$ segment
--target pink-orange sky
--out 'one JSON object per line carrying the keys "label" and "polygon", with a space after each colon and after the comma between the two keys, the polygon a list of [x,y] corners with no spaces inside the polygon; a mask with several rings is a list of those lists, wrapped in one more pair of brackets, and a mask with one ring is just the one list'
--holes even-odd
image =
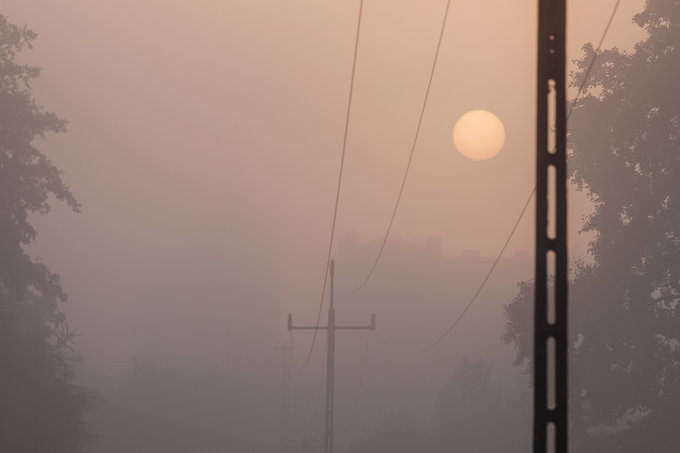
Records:
{"label": "pink-orange sky", "polygon": [[[281,311],[315,309],[328,239],[342,139],[358,2],[318,0],[117,0],[4,0],[1,13],[39,33],[35,48],[20,57],[44,69],[34,88],[40,102],[69,121],[68,134],[47,137],[41,146],[64,172],[65,179],[84,207],[81,215],[72,215],[60,207],[38,222],[40,237],[33,250],[61,275],[72,298],[68,310],[75,326],[96,325],[86,331],[84,350],[130,349],[135,341],[122,334],[114,348],[111,339],[119,334],[113,326],[127,323],[125,314],[138,309],[150,316],[156,308],[145,300],[144,289],[168,263],[210,251],[216,255],[245,254],[250,243],[272,251],[278,263]],[[429,236],[440,237],[447,255],[473,248],[488,256],[497,253],[533,186],[536,0],[453,1],[413,166],[392,234],[424,243]],[[386,228],[407,159],[429,73],[445,1],[369,0],[365,2],[338,224],[338,238],[354,231],[360,242],[377,241]],[[454,150],[450,133],[457,117],[477,107],[490,110],[504,120],[508,142],[497,158],[482,162],[468,161]],[[598,42],[615,0],[579,0],[570,2],[569,53],[575,59],[585,41]],[[642,1],[623,2],[604,46],[628,48],[641,36],[630,20],[642,6]],[[533,249],[533,215],[527,215],[507,252]],[[582,199],[575,206],[571,232],[576,232],[579,216],[588,209]],[[583,240],[572,234],[572,252],[581,255],[587,251]],[[168,292],[182,292],[180,277]]]}

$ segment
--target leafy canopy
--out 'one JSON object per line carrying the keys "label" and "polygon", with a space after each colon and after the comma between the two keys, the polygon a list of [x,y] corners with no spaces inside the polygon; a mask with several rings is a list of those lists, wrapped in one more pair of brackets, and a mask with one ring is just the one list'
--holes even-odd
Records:
{"label": "leafy canopy", "polygon": [[37,233],[29,221],[30,213],[45,214],[50,210],[50,197],[64,202],[76,212],[81,207],[62,180],[60,171],[35,145],[36,140],[50,133],[64,132],[66,123],[53,113],[45,111],[34,99],[31,90],[31,82],[41,73],[37,67],[16,62],[17,54],[30,46],[36,35],[31,30],[10,23],[5,16],[0,15],[0,402],[0,451],[25,452],[51,451],[56,452],[79,452],[88,436],[84,420],[84,411],[92,406],[93,399],[87,392],[72,383],[74,361],[73,336],[58,305],[67,298],[57,274],[52,274],[45,265],[27,254],[24,247],[34,241]]}
{"label": "leafy canopy", "polygon": [[[671,426],[680,416],[680,255],[680,75],[680,0],[648,0],[644,11],[633,19],[649,35],[629,53],[615,48],[600,53],[585,85],[586,93],[576,103],[570,121],[570,175],[577,188],[586,192],[593,203],[593,211],[584,221],[581,231],[595,233],[589,247],[593,263],[577,262],[570,292],[571,406],[572,434],[576,451],[676,451],[680,436]],[[521,283],[519,294],[506,308],[508,322],[504,340],[517,346],[519,362],[528,365],[531,352],[533,283]],[[591,44],[585,46],[570,80],[575,87],[579,85],[591,60],[597,56]]]}

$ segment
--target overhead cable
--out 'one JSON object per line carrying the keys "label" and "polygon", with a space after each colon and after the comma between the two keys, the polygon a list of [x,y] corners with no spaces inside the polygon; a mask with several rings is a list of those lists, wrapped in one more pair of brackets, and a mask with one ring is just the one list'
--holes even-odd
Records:
{"label": "overhead cable", "polygon": [[363,288],[372,276],[382,255],[393,225],[395,220],[396,214],[401,201],[406,182],[411,166],[423,119],[429,97],[430,90],[440,50],[450,6],[451,0],[447,0],[445,11],[430,74],[418,122],[409,157],[398,194],[396,202],[386,231],[375,259],[367,275],[362,282],[353,292],[358,292]]}
{"label": "overhead cable", "polygon": [[[459,315],[447,330],[435,341],[421,352],[425,352],[431,349],[439,343],[452,332],[473,304],[484,287],[499,261],[516,230],[518,225],[527,209],[529,203],[536,191],[536,187],[534,187],[502,248],[484,279],[468,303]],[[567,116],[568,121],[573,111],[574,106],[580,97],[586,84],[593,67],[616,13],[621,0],[617,0],[602,35],[594,54],[585,73],[575,97],[572,101]]]}
{"label": "overhead cable", "polygon": [[340,164],[332,223],[322,288],[321,292],[317,317],[311,345],[303,366],[306,367],[310,360],[317,336],[327,284],[332,251],[334,240],[342,179],[348,134],[355,76],[359,42],[363,4],[363,0],[359,0],[359,7],[352,68],[348,99]]}

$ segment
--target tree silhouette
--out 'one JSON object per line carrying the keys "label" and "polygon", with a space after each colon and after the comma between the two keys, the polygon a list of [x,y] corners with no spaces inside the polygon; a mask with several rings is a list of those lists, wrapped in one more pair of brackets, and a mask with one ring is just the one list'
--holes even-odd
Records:
{"label": "tree silhouette", "polygon": [[429,439],[416,419],[408,414],[396,413],[389,418],[382,421],[379,425],[356,440],[347,448],[343,450],[343,453],[409,453],[417,451],[426,452],[431,451]]}
{"label": "tree silhouette", "polygon": [[528,436],[524,436],[521,427],[525,425],[523,418],[529,413],[527,404],[522,405],[521,393],[496,384],[492,381],[491,365],[481,360],[473,362],[467,359],[457,361],[451,380],[445,390],[441,393],[436,407],[433,428],[433,436],[436,446],[435,451],[495,452],[499,451],[514,452],[526,451],[528,447]]}
{"label": "tree silhouette", "polygon": [[[595,210],[584,221],[582,231],[595,233],[589,247],[593,263],[576,262],[570,295],[571,429],[574,451],[601,452],[678,451],[680,435],[673,426],[680,417],[680,242],[680,137],[680,2],[676,0],[648,0],[643,12],[635,16],[634,22],[649,34],[630,52],[612,49],[600,53],[585,85],[586,93],[576,104],[570,120],[570,175],[578,189],[587,191]],[[531,315],[533,295],[533,284],[525,282],[520,287],[519,295],[507,306],[508,321],[505,339],[518,347],[518,361],[526,363],[531,354]],[[571,76],[572,85],[579,86],[595,53],[592,45],[586,45],[576,70]]]}
{"label": "tree silhouette", "polygon": [[50,272],[46,266],[26,253],[25,247],[35,239],[36,232],[29,222],[29,213],[46,214],[49,210],[49,198],[54,197],[78,212],[79,205],[63,182],[58,169],[34,145],[35,140],[51,132],[64,132],[65,122],[52,113],[44,111],[32,96],[30,82],[39,75],[39,69],[33,66],[18,64],[14,58],[23,48],[29,48],[36,35],[28,29],[11,24],[5,16],[0,15],[0,452],[77,452],[88,435],[83,417],[93,400],[84,390],[73,384],[73,335],[57,305],[67,299],[57,275]]}

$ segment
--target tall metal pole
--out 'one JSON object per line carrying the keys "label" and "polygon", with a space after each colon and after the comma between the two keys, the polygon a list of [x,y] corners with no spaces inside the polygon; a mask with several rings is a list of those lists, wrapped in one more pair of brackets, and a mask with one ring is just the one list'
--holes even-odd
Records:
{"label": "tall metal pole", "polygon": [[[568,445],[568,417],[567,320],[568,312],[567,301],[566,173],[566,0],[539,0],[537,101],[536,222],[535,292],[534,323],[534,416],[533,449],[535,453],[566,453]],[[548,277],[554,275],[554,286],[548,285]]]}
{"label": "tall metal pole", "polygon": [[326,375],[326,405],[325,409],[324,448],[324,453],[333,453],[334,443],[334,387],[335,353],[335,330],[375,330],[376,322],[376,317],[374,312],[371,316],[371,320],[369,325],[357,326],[338,326],[335,322],[334,297],[334,260],[330,261],[330,303],[328,315],[328,322],[327,326],[294,326],[291,313],[288,316],[288,330],[327,330],[327,352]]}

